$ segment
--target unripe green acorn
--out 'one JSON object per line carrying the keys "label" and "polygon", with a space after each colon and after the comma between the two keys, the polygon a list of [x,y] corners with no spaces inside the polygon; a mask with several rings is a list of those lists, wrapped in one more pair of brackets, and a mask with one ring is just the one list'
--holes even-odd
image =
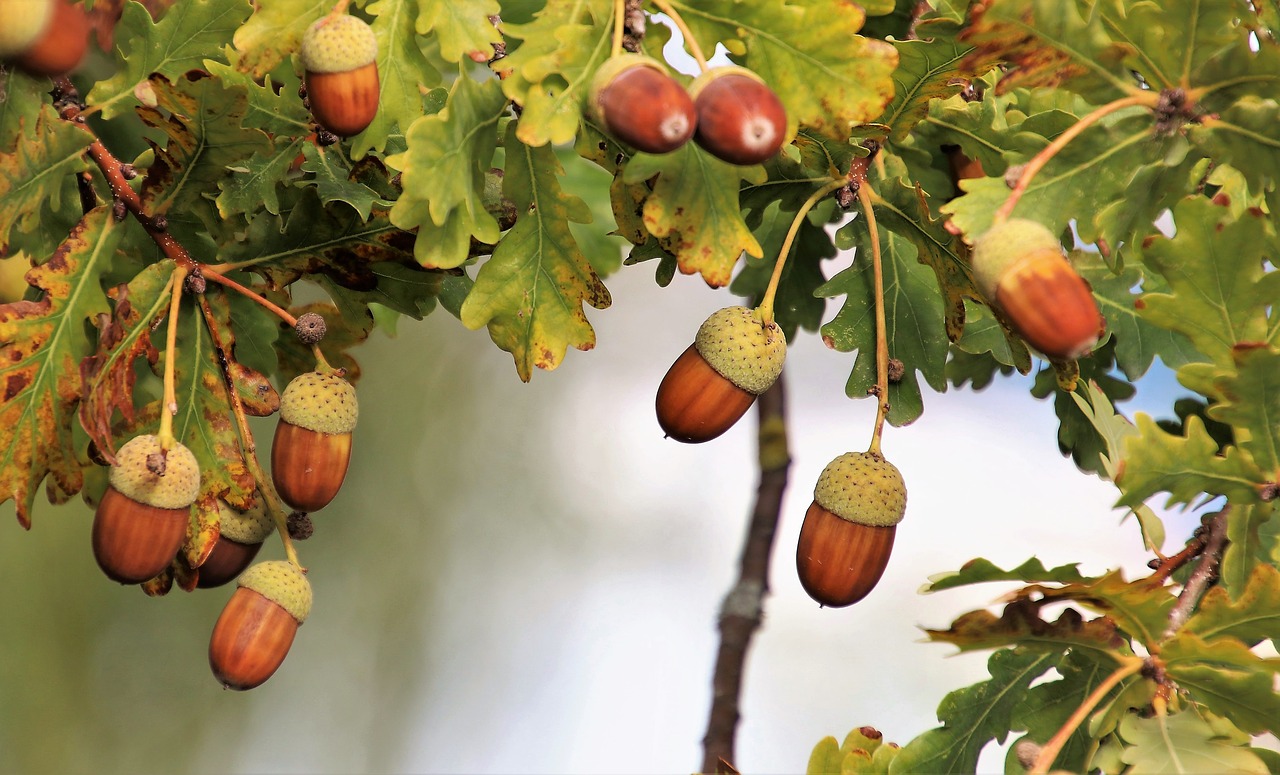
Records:
{"label": "unripe green acorn", "polygon": [[824,606],[841,607],[851,605],[869,594],[881,578],[889,560],[898,524],[904,516],[907,492],[900,471],[878,452],[845,453],[830,463],[818,478],[814,496],[803,523],[797,550],[797,569],[802,586],[811,597]]}
{"label": "unripe green acorn", "polygon": [[590,92],[589,106],[592,116],[604,126],[611,135],[640,151],[656,154],[668,153],[679,148],[693,136],[696,124],[696,113],[693,101],[684,87],[670,76],[665,66],[650,57],[628,53],[611,58],[597,70]]}
{"label": "unripe green acorn", "polygon": [[350,461],[352,434],[358,418],[358,405],[354,388],[345,380],[333,373],[309,372],[292,379],[281,395],[280,414],[272,449],[272,478],[281,498],[294,509],[305,512],[317,511],[328,504],[340,489]]}
{"label": "unripe green acorn", "polygon": [[1088,284],[1075,270],[1063,254],[1059,241],[1046,227],[1035,221],[1014,218],[996,225],[976,240],[972,253],[972,267],[976,284],[989,300],[1003,311],[1013,329],[1035,349],[1058,361],[1072,360],[1086,354],[1105,330],[1105,323]]}
{"label": "unripe green acorn", "polygon": [[786,338],[776,322],[764,323],[759,311],[733,305],[713,313],[701,326],[694,342],[674,363],[659,386],[655,403],[658,419],[665,433],[676,440],[689,443],[705,442],[724,433],[745,413],[757,396],[770,388],[781,373],[786,358]]}
{"label": "unripe green acorn", "polygon": [[82,6],[63,0],[0,0],[0,60],[12,62],[32,76],[64,76],[79,64],[87,49],[89,25]]}
{"label": "unripe green acorn", "polygon": [[317,122],[339,136],[347,137],[358,134],[368,127],[377,113],[380,94],[380,84],[376,61],[378,46],[376,37],[369,25],[356,17],[345,14],[330,14],[321,18],[309,27],[303,38],[300,55],[305,71],[304,79],[311,111]]}
{"label": "unripe green acorn", "polygon": [[185,538],[191,506],[200,491],[200,475],[198,463],[188,448],[176,442],[162,457],[159,439],[153,435],[141,435],[127,442],[117,453],[109,474],[109,486],[96,510],[92,532],[92,547],[97,562],[109,578],[124,584],[142,583],[158,575],[174,559]]}
{"label": "unripe green acorn", "polygon": [[265,497],[259,494],[254,504],[249,510],[242,512],[235,510],[223,501],[219,500],[220,522],[220,533],[204,562],[198,568],[197,587],[202,588],[211,588],[223,585],[236,577],[248,567],[276,526],[266,509]]}
{"label": "unripe green acorn", "polygon": [[760,77],[746,68],[731,66],[708,69],[698,76],[690,87],[697,114],[697,126],[694,140],[704,149],[721,160],[738,165],[758,164],[771,158],[779,151],[786,137],[787,118],[785,109],[778,97]]}
{"label": "unripe green acorn", "polygon": [[287,655],[299,627],[309,615],[312,605],[312,589],[303,571],[289,561],[268,561],[253,566],[240,575],[235,592],[218,619],[211,637],[209,651],[210,665],[215,676],[225,687],[237,690],[247,690],[262,684],[278,669]]}

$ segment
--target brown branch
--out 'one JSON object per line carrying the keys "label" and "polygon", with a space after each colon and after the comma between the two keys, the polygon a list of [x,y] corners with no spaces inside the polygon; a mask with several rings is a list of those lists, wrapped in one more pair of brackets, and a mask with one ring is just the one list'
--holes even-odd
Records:
{"label": "brown branch", "polygon": [[1211,585],[1217,580],[1224,549],[1227,544],[1227,524],[1229,507],[1225,507],[1205,524],[1207,535],[1199,560],[1179,595],[1178,602],[1168,615],[1169,624],[1163,634],[1161,639],[1169,639],[1186,623]]}
{"label": "brown branch", "polygon": [[781,378],[758,399],[758,445],[760,480],[741,558],[738,580],[724,598],[719,619],[720,641],[713,678],[713,698],[704,742],[704,755],[701,773],[719,772],[734,761],[736,729],[740,716],[740,697],[746,658],[751,641],[763,618],[763,601],[767,592],[770,561],[790,464],[785,416],[785,389]]}

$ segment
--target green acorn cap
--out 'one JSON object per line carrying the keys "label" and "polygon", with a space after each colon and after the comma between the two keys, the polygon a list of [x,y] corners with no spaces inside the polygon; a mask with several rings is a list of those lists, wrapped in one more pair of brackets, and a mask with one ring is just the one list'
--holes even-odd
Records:
{"label": "green acorn cap", "polygon": [[189,507],[198,495],[200,487],[199,465],[190,450],[176,441],[166,454],[164,475],[157,475],[149,469],[147,463],[149,456],[161,452],[158,436],[148,434],[134,437],[116,452],[116,462],[111,468],[109,476],[110,486],[133,501],[158,508],[180,509]]}
{"label": "green acorn cap", "polygon": [[54,13],[54,3],[50,0],[0,0],[0,17],[4,22],[0,27],[0,58],[10,58],[24,53],[39,39],[49,25]]}
{"label": "green acorn cap", "polygon": [[344,379],[332,373],[308,372],[295,377],[286,387],[281,396],[280,415],[282,420],[296,426],[331,435],[352,432],[358,420],[358,406],[354,387]]}
{"label": "green acorn cap", "polygon": [[741,389],[756,395],[763,393],[776,381],[782,370],[786,355],[786,338],[776,322],[763,323],[758,311],[740,306],[731,306],[714,312],[700,327],[695,340],[695,346],[698,352],[715,371]]}
{"label": "green acorn cap", "polygon": [[303,571],[291,562],[284,560],[259,562],[243,572],[237,582],[238,586],[254,591],[283,608],[300,624],[304,623],[310,612],[313,600],[312,588]]}
{"label": "green acorn cap", "polygon": [[1049,250],[1061,254],[1061,245],[1057,237],[1041,223],[1026,219],[1013,218],[994,226],[975,241],[971,258],[972,269],[977,286],[990,301],[995,299],[998,280],[1009,267],[1023,258],[1037,252]]}
{"label": "green acorn cap", "polygon": [[815,487],[814,500],[824,509],[846,520],[866,526],[887,527],[895,525],[904,518],[907,494],[904,481],[897,467],[875,452],[849,452],[835,459],[823,470]]}
{"label": "green acorn cap", "polygon": [[370,26],[359,18],[344,14],[330,14],[319,19],[308,28],[303,38],[300,55],[304,68],[311,73],[326,73],[347,72],[361,68],[376,60],[378,49],[377,39]]}
{"label": "green acorn cap", "polygon": [[275,530],[275,523],[266,510],[264,497],[259,494],[253,507],[243,512],[236,510],[224,501],[219,500],[220,524],[220,536],[241,544],[249,545],[261,543]]}

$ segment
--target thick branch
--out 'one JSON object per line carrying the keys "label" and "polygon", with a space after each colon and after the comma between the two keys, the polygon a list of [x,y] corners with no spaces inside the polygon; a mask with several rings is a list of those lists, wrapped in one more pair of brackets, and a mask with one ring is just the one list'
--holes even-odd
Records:
{"label": "thick branch", "polygon": [[1212,583],[1216,581],[1224,550],[1227,543],[1227,529],[1228,509],[1225,508],[1206,523],[1207,538],[1198,562],[1181,592],[1177,603],[1169,615],[1169,624],[1163,635],[1164,640],[1172,637],[1187,621]]}
{"label": "thick branch", "polygon": [[739,578],[724,599],[719,620],[720,641],[713,679],[713,697],[704,744],[704,758],[700,773],[720,772],[724,762],[733,763],[735,756],[735,741],[741,690],[747,652],[754,634],[762,622],[764,597],[767,591],[770,561],[790,464],[786,433],[784,385],[782,377],[758,399],[758,442],[760,479],[740,564]]}

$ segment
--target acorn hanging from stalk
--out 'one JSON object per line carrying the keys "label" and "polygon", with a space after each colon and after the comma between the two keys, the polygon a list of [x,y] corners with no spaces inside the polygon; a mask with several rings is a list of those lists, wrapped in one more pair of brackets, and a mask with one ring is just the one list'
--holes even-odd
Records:
{"label": "acorn hanging from stalk", "polygon": [[737,165],[748,165],[761,163],[775,156],[781,148],[786,137],[786,111],[780,99],[759,75],[746,68],[735,66],[710,68],[698,76],[689,88],[696,108],[697,120],[695,142],[708,152],[722,160]]}
{"label": "acorn hanging from stalk", "polygon": [[358,405],[354,387],[335,372],[306,372],[293,379],[281,394],[279,419],[272,448],[272,478],[281,498],[294,509],[305,512],[317,511],[329,503],[340,489],[350,461],[352,436],[358,417]]}
{"label": "acorn hanging from stalk", "polygon": [[0,60],[11,62],[32,76],[60,77],[73,70],[83,58],[88,46],[89,24],[81,5],[62,0],[0,0]]}
{"label": "acorn hanging from stalk", "polygon": [[807,512],[801,529],[796,556],[798,574],[802,585],[811,598],[828,607],[844,607],[861,600],[875,587],[887,566],[893,546],[897,525],[905,515],[907,491],[899,469],[877,452],[847,453],[835,459],[822,472],[815,487],[814,499]]}
{"label": "acorn hanging from stalk", "polygon": [[360,19],[346,14],[329,14],[316,21],[304,34],[300,54],[305,71],[304,78],[307,96],[312,114],[319,124],[339,136],[349,137],[364,131],[376,116],[380,97],[380,82],[376,61],[378,50],[377,39],[369,25]]}
{"label": "acorn hanging from stalk", "polygon": [[249,510],[242,512],[232,508],[225,501],[219,500],[220,530],[219,536],[205,560],[198,568],[197,588],[211,588],[223,585],[240,575],[256,557],[264,542],[277,527],[266,509],[265,497],[259,492],[254,504]]}
{"label": "acorn hanging from stalk", "polygon": [[592,117],[603,125],[611,135],[638,150],[654,154],[668,153],[679,148],[694,135],[697,117],[693,101],[683,86],[672,78],[663,64],[649,57],[636,54],[623,54],[610,59],[598,70],[590,90],[589,107]]}
{"label": "acorn hanging from stalk", "polygon": [[259,686],[272,676],[283,662],[301,625],[309,615],[313,599],[311,586],[302,570],[288,561],[268,561],[253,566],[240,575],[235,591],[216,622],[210,641],[209,652],[210,666],[217,680],[227,688],[244,691]]}

